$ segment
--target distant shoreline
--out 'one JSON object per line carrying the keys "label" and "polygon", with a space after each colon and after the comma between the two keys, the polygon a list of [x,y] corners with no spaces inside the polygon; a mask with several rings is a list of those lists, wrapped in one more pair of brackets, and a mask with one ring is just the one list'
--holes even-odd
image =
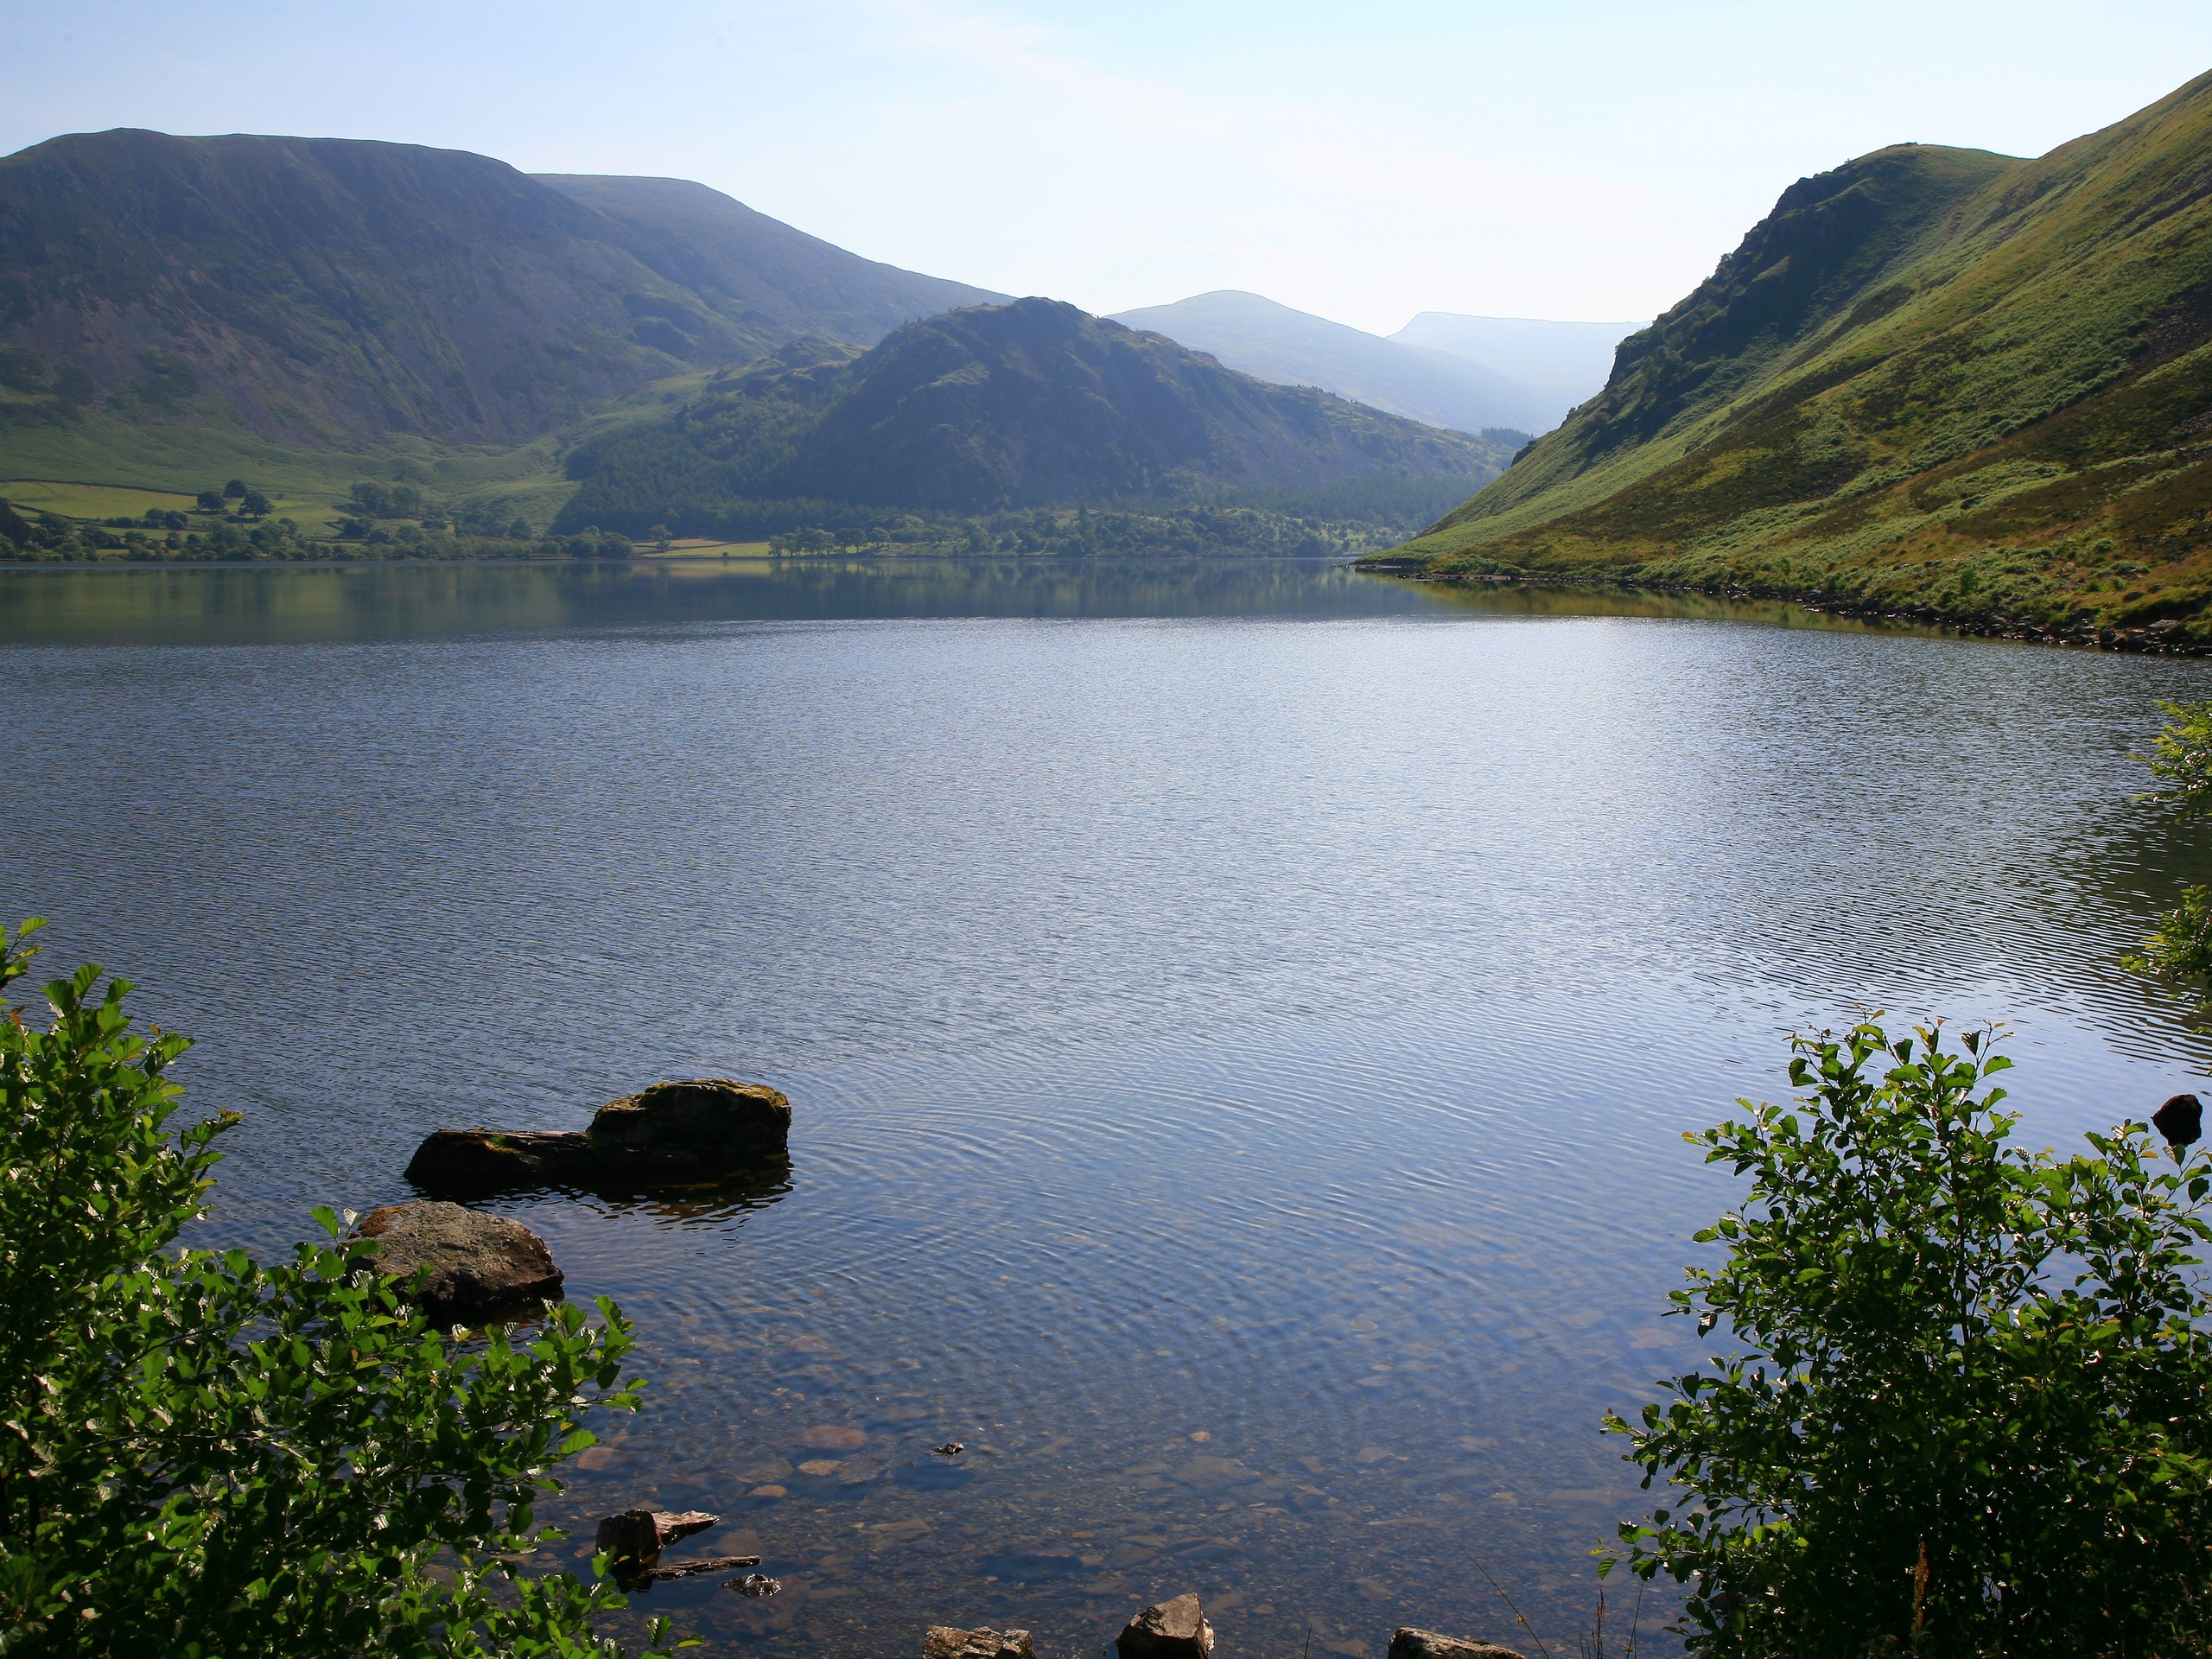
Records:
{"label": "distant shoreline", "polygon": [[1718,582],[1664,582],[1559,573],[1428,573],[1408,560],[1397,569],[1386,561],[1369,560],[1352,567],[1374,576],[1440,586],[1575,586],[1606,588],[1625,592],[1688,593],[1718,598],[1788,602],[1812,613],[1945,629],[1964,636],[2146,655],[2212,656],[2212,644],[2183,638],[2177,627],[2095,628],[2086,625],[2055,627],[1993,614],[1956,613],[1938,606],[1850,600],[1777,588]]}

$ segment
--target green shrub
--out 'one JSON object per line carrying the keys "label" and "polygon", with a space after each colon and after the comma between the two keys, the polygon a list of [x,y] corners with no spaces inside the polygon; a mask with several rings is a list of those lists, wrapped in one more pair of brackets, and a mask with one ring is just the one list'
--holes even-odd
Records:
{"label": "green shrub", "polygon": [[[45,987],[46,1029],[8,1008],[0,1023],[0,1654],[87,1656],[617,1655],[589,1626],[622,1598],[563,1573],[524,1578],[517,1565],[550,1535],[534,1522],[533,1503],[558,1486],[546,1471],[594,1440],[580,1421],[593,1406],[633,1408],[638,1384],[620,1376],[631,1332],[610,1303],[594,1326],[575,1308],[555,1307],[531,1333],[444,1334],[429,1325],[327,1210],[315,1212],[327,1237],[270,1266],[241,1251],[171,1250],[181,1226],[199,1215],[229,1115],[173,1129],[181,1090],[165,1074],[188,1043],[175,1034],[135,1033],[123,1006],[130,986],[88,966]],[[0,930],[0,987],[24,973],[31,922],[12,941]],[[650,1652],[665,1652],[664,1627],[655,1622]]]}
{"label": "green shrub", "polygon": [[1672,1381],[1635,1424],[1609,1417],[1652,1486],[1682,1496],[1621,1533],[1630,1567],[1688,1583],[1688,1644],[1699,1656],[2162,1656],[2202,1655],[2212,1611],[2212,1338],[2197,1250],[2212,1235],[2202,1215],[2212,1161],[2155,1149],[2143,1125],[2126,1124],[2068,1160],[2019,1150],[1989,1077],[2009,1064],[1970,1033],[1961,1053],[1944,1051],[1936,1029],[1897,1040],[1872,1023],[1794,1045],[1795,1105],[1745,1105],[1748,1116],[1688,1138],[1752,1183],[1747,1203],[1697,1236],[1725,1249],[1720,1266],[1692,1270],[1673,1311],[1726,1331],[1733,1351]]}
{"label": "green shrub", "polygon": [[2156,803],[2179,808],[2194,816],[2212,810],[2212,701],[2189,702],[2160,702],[2159,707],[2169,717],[2166,726],[2152,739],[2152,753],[2141,758],[2152,774],[2169,786],[2145,798]]}

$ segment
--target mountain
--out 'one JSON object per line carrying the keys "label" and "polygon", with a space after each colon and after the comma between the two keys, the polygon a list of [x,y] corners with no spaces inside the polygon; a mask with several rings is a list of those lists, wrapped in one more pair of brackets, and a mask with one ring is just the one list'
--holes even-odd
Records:
{"label": "mountain", "polygon": [[825,506],[961,513],[1062,505],[1120,505],[1374,486],[1378,480],[1410,482],[1433,494],[1440,482],[1493,477],[1508,453],[1501,444],[1422,425],[1311,389],[1272,385],[1230,370],[1159,334],[1136,331],[1047,299],[963,309],[901,327],[867,353],[796,343],[766,362],[718,374],[696,398],[636,419],[577,448],[569,463],[582,484],[563,513],[563,525],[730,531],[734,518],[757,529],[817,520]]}
{"label": "mountain", "polygon": [[1388,339],[1402,345],[1451,354],[1531,389],[1541,400],[1537,431],[1547,431],[1605,385],[1619,340],[1645,326],[1636,322],[1585,322],[1488,317],[1431,311],[1421,313]]}
{"label": "mountain", "polygon": [[2164,626],[2212,640],[2203,610],[2212,583],[2212,74],[2117,124],[2031,160],[1908,143],[1794,184],[1704,284],[1622,347],[1607,387],[1484,491],[1396,556],[1439,574],[1523,570],[1738,585],[1874,606],[1916,606],[1996,626],[2073,630]]}
{"label": "mountain", "polygon": [[727,195],[696,182],[652,177],[539,175],[531,176],[623,227],[625,249],[663,278],[698,297],[715,315],[766,345],[811,334],[868,346],[906,321],[963,307],[1004,302],[1004,295],[864,259],[746,207]]}
{"label": "mountain", "polygon": [[1167,304],[1116,314],[1114,320],[1131,327],[1155,332],[1249,375],[1280,384],[1314,386],[1427,424],[1478,433],[1487,427],[1537,433],[1557,423],[1550,397],[1506,375],[1459,356],[1383,338],[1279,304],[1255,294],[1222,289]]}
{"label": "mountain", "polygon": [[344,447],[397,433],[465,442],[509,442],[545,431],[654,379],[755,357],[799,334],[819,334],[868,345],[906,318],[994,296],[862,260],[698,187],[658,180],[534,179],[484,156],[391,143],[238,135],[197,138],[121,130],[60,137],[0,159],[0,428],[67,420],[90,411],[137,423],[217,422],[294,443]]}

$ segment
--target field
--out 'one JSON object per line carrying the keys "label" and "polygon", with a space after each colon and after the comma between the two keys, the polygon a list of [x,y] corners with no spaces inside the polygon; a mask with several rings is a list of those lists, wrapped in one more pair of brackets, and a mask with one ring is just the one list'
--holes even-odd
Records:
{"label": "field", "polygon": [[236,478],[270,496],[279,512],[314,531],[332,526],[353,484],[365,480],[408,484],[450,507],[485,499],[543,531],[577,486],[561,474],[559,442],[551,435],[509,449],[442,446],[420,438],[396,437],[365,451],[339,452],[279,444],[222,423],[127,423],[95,414],[66,425],[0,426],[0,497],[25,507],[83,519],[142,514],[149,506],[188,508],[197,493]]}
{"label": "field", "polygon": [[139,517],[149,510],[188,511],[194,505],[194,493],[37,480],[0,479],[0,497],[19,509],[54,513],[72,518],[95,519],[122,516]]}
{"label": "field", "polygon": [[716,541],[705,538],[682,538],[672,541],[666,554],[658,553],[646,546],[639,550],[647,556],[677,559],[711,558],[758,558],[769,556],[771,544],[766,541],[752,542]]}

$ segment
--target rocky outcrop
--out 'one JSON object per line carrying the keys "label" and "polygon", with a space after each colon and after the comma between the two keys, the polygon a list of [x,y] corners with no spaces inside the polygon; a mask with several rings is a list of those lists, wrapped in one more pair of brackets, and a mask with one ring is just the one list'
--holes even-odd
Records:
{"label": "rocky outcrop", "polygon": [[1393,1632],[1386,1659],[1523,1659],[1516,1650],[1482,1641],[1454,1637],[1422,1629],[1402,1627]]}
{"label": "rocky outcrop", "polygon": [[378,1271],[408,1284],[410,1295],[428,1317],[442,1324],[476,1323],[499,1315],[527,1311],[562,1296],[563,1276],[540,1236],[511,1218],[477,1212],[449,1201],[418,1200],[373,1210],[359,1223],[358,1236],[376,1241],[374,1263]]}
{"label": "rocky outcrop", "polygon": [[1030,1631],[1011,1629],[1002,1631],[985,1627],[969,1630],[943,1626],[929,1628],[925,1637],[923,1659],[1034,1659]]}
{"label": "rocky outcrop", "polygon": [[1205,1618],[1198,1596],[1186,1593],[1159,1605],[1145,1608],[1116,1639],[1120,1659],[1210,1659],[1215,1639],[1213,1629]]}
{"label": "rocky outcrop", "polygon": [[588,1128],[580,1132],[507,1132],[486,1129],[437,1130],[423,1141],[404,1172],[408,1179],[426,1191],[457,1193],[482,1193],[548,1185],[628,1189],[714,1182],[784,1157],[792,1113],[784,1094],[765,1085],[709,1078],[664,1083],[601,1107]]}

